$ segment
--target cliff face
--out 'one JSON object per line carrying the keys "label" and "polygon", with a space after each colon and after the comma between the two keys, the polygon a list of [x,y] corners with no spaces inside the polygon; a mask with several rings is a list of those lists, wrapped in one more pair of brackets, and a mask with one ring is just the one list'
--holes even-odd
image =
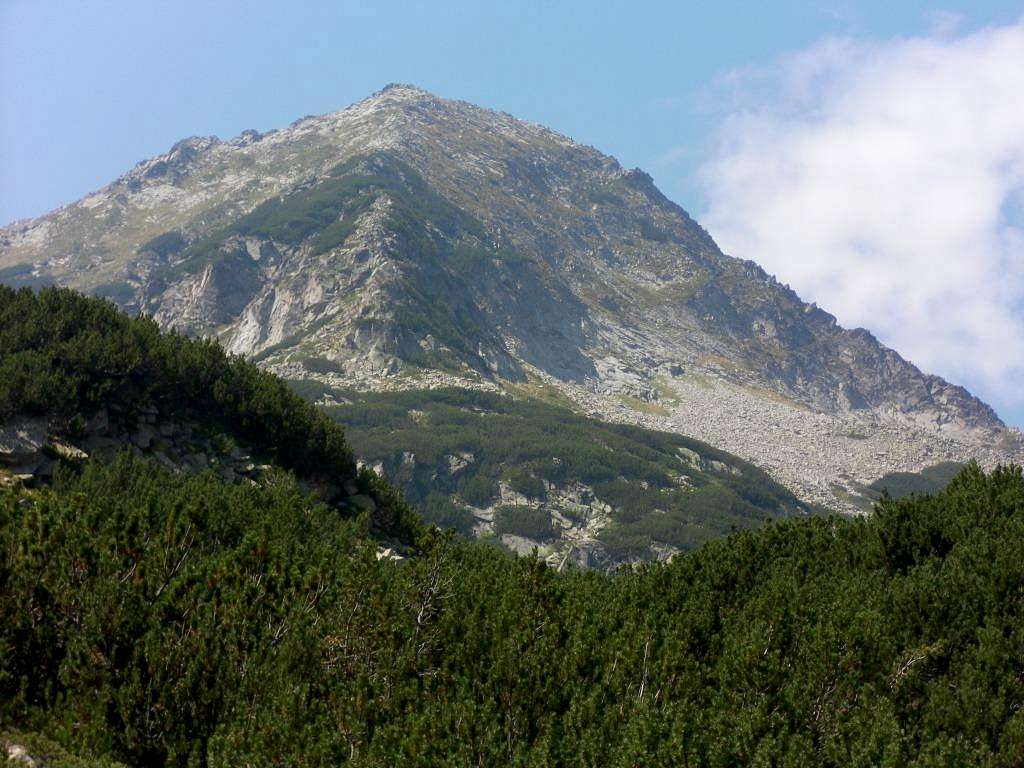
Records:
{"label": "cliff face", "polygon": [[840,490],[883,474],[970,455],[991,462],[1020,455],[1019,436],[1007,430],[990,408],[963,389],[920,371],[863,330],[845,330],[827,313],[805,302],[754,264],[724,256],[704,230],[656,189],[649,176],[542,127],[406,86],[391,86],[350,108],[262,135],[250,131],[233,140],[188,139],[71,206],[0,230],[0,280],[14,284],[57,282],[111,298],[129,310],[151,312],[163,326],[218,337],[232,351],[252,357],[283,374],[372,389],[406,388],[437,383],[492,389],[527,380],[558,388],[590,413],[693,435],[759,463],[807,497],[842,507]]}

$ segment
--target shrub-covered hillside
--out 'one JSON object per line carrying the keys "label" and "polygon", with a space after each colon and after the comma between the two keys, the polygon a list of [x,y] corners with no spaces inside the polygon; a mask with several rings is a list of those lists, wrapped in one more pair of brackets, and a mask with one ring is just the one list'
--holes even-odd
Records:
{"label": "shrub-covered hillside", "polygon": [[224,484],[210,474],[182,478],[141,460],[127,458],[58,477],[52,488],[0,493],[0,712],[6,741],[49,755],[65,751],[104,765],[316,766],[367,765],[1019,766],[1024,752],[1024,483],[1019,468],[985,475],[972,465],[938,496],[883,501],[873,517],[862,520],[814,518],[778,523],[711,543],[672,561],[609,577],[593,572],[559,573],[532,558],[512,560],[480,544],[428,533],[405,561],[380,560],[352,524],[283,483],[270,487]]}
{"label": "shrub-covered hillside", "polygon": [[358,490],[377,495],[374,525],[383,532],[407,536],[415,522],[407,507],[367,473],[358,474],[342,428],[290,390],[282,381],[238,357],[229,356],[214,342],[161,333],[152,320],[129,318],[107,302],[58,289],[16,291],[0,285],[0,426],[17,418],[34,418],[45,421],[47,432],[71,441],[90,436],[90,419],[99,412],[118,429],[133,433],[147,414],[157,414],[164,420],[186,421],[229,440],[241,440],[276,465],[324,487],[358,486]]}
{"label": "shrub-covered hillside", "polygon": [[[882,497],[873,515],[860,519],[813,517],[773,522],[714,541],[665,563],[623,569],[613,575],[555,568],[421,525],[387,487],[355,469],[341,429],[275,380],[209,344],[158,334],[150,322],[121,317],[110,306],[63,291],[0,292],[0,425],[34,418],[68,441],[94,428],[96,412],[123,422],[172,411],[244,440],[293,472],[272,471],[260,482],[228,482],[214,469],[186,472],[162,460],[159,446],[84,457],[64,444],[51,481],[28,487],[15,479],[0,491],[0,747],[48,766],[336,766],[446,765],[579,766],[984,766],[1012,768],[1024,765],[1024,477],[1017,466],[985,474],[972,463],[936,496]],[[307,463],[376,499],[371,514],[307,493]],[[378,546],[375,531],[405,538],[400,557]]]}
{"label": "shrub-covered hillside", "polygon": [[[812,510],[761,470],[735,456],[683,436],[586,418],[560,405],[478,391],[449,389],[379,393],[335,392],[331,395],[347,404],[324,409],[345,426],[352,448],[363,461],[382,470],[423,512],[428,521],[466,533],[524,538],[552,552],[552,562],[578,537],[588,533],[594,537],[592,564],[621,562],[675,549],[688,550],[737,528],[755,528],[768,519],[811,514]],[[310,398],[327,394],[315,383],[295,385]]]}

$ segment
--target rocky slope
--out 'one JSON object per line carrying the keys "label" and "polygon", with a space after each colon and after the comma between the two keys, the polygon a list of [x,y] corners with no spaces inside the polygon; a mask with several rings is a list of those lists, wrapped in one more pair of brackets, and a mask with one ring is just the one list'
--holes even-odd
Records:
{"label": "rocky slope", "polygon": [[845,493],[890,471],[913,471],[940,461],[979,457],[985,465],[1022,456],[1020,433],[1007,430],[994,412],[964,389],[923,373],[861,329],[847,330],[752,263],[725,256],[701,227],[656,189],[649,176],[538,125],[399,84],[335,114],[308,118],[267,134],[247,132],[232,140],[190,138],[73,205],[0,231],[0,280],[14,285],[57,282],[111,298],[127,309],[152,313],[164,327],[218,337],[227,347],[287,376],[375,390],[452,385],[495,390],[523,380],[558,389],[590,414],[691,435],[758,464],[807,500],[852,510]]}
{"label": "rocky slope", "polygon": [[665,558],[736,530],[757,528],[767,520],[810,515],[818,511],[801,502],[762,471],[735,456],[682,436],[584,418],[561,403],[543,403],[520,392],[510,397],[458,389],[385,393],[316,390],[308,383],[298,387],[345,428],[346,437],[357,455],[404,492],[429,522],[501,544],[522,554],[536,549],[552,566],[578,565],[611,569],[630,561]]}

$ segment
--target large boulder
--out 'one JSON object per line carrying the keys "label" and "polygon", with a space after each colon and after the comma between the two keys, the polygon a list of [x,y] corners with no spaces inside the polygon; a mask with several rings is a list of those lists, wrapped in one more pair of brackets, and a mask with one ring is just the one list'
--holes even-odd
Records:
{"label": "large boulder", "polygon": [[47,424],[45,419],[18,417],[0,425],[0,465],[11,467],[26,465],[43,458],[42,449],[47,439]]}

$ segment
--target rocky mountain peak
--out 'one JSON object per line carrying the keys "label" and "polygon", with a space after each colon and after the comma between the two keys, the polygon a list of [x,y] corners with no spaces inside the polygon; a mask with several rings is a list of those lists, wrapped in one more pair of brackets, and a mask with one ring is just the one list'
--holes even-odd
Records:
{"label": "rocky mountain peak", "polygon": [[262,134],[248,131],[232,140],[189,138],[71,206],[0,231],[0,279],[17,285],[57,282],[110,298],[129,310],[150,312],[164,326],[211,337],[285,375],[374,389],[446,384],[491,390],[527,384],[556,389],[586,412],[695,436],[758,463],[810,499],[841,506],[839,487],[942,460],[978,456],[992,463],[1019,454],[1019,441],[988,407],[965,390],[923,373],[861,328],[850,332],[749,261],[726,257],[703,228],[659,191],[649,175],[540,125],[395,83],[345,109]]}
{"label": "rocky mountain peak", "polygon": [[401,100],[421,100],[442,101],[439,97],[432,93],[415,85],[406,83],[389,83],[380,90],[367,99],[371,99],[379,97],[386,94],[389,98]]}

